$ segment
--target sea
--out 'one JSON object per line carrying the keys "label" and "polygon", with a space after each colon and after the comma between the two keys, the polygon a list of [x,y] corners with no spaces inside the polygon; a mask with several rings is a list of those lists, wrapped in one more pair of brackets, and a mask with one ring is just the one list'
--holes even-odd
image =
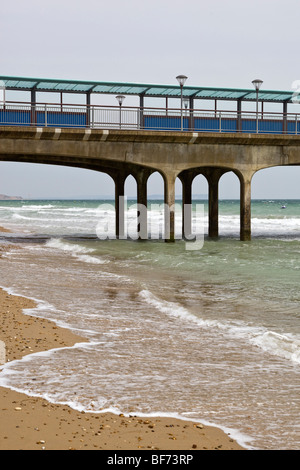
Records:
{"label": "sea", "polygon": [[82,411],[142,416],[167,416],[218,426],[248,449],[300,450],[299,416],[300,374],[300,200],[252,200],[252,241],[240,241],[239,200],[221,200],[219,207],[219,239],[209,239],[207,235],[207,200],[194,201],[194,241],[180,240],[182,223],[180,201],[176,202],[176,243],[165,243],[163,232],[164,207],[161,200],[149,200],[149,240],[138,240],[134,232],[138,222],[135,201],[127,200],[125,239],[114,239],[114,200],[0,201],[0,225],[10,229],[12,233],[1,233],[0,242],[10,248],[0,259],[0,285],[10,293],[36,299],[37,307],[24,313],[48,319],[81,335],[85,340],[71,347],[31,354],[22,359],[5,364],[0,371],[0,385]]}

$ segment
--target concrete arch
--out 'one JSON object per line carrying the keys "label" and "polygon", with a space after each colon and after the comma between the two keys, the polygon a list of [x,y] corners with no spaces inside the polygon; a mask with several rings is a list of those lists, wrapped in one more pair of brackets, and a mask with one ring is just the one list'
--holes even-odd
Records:
{"label": "concrete arch", "polygon": [[[295,198],[294,191],[296,187],[298,189],[298,193],[296,197],[300,199],[300,190],[299,186],[300,174],[300,165],[298,166],[275,166],[262,169],[254,173],[252,180],[252,191],[257,199],[267,198],[276,199],[288,199]],[[270,193],[257,193],[256,186],[259,181],[262,183],[267,180]]]}
{"label": "concrete arch", "polygon": [[[52,165],[13,161],[11,162],[0,162],[0,175],[1,173],[1,164],[10,171],[13,176],[16,175],[16,182],[19,173],[22,178],[19,189],[23,194],[30,195],[30,198],[42,198],[54,196],[56,198],[60,198],[68,197],[73,198],[75,194],[81,197],[93,197],[97,198],[101,195],[112,194],[114,186],[113,176],[109,173],[97,168],[83,168],[78,166]],[[26,174],[31,175],[31,184],[27,183]]]}
{"label": "concrete arch", "polygon": [[[116,220],[116,237],[121,238],[125,237],[125,232],[130,227],[125,227],[125,219],[124,219],[126,207],[125,206],[125,187],[131,179],[131,186],[134,180],[136,185],[135,188],[135,194],[130,194],[129,197],[132,196],[137,199],[136,224],[137,234],[133,237],[143,240],[148,238],[148,224],[147,209],[148,205],[147,190],[147,184],[149,176],[153,173],[153,170],[139,165],[129,163],[129,164],[119,171],[117,171],[114,178],[116,191],[115,194]],[[131,225],[135,223],[135,221],[131,221]]]}
{"label": "concrete arch", "polygon": [[[233,171],[229,171],[225,173],[220,177],[219,186],[219,200],[225,199],[229,200],[233,199],[234,200],[240,200],[240,215],[241,213],[241,181],[237,174]],[[224,185],[226,188],[230,188],[230,193],[226,195],[224,192]],[[219,231],[221,235],[223,228],[221,221],[219,224]],[[221,209],[219,211],[219,217],[222,213]]]}
{"label": "concrete arch", "polygon": [[185,207],[186,204],[191,207],[192,201],[192,184],[199,175],[203,175],[207,182],[208,186],[208,236],[211,238],[217,238],[219,235],[219,225],[218,202],[219,198],[218,194],[219,188],[219,181],[222,175],[230,169],[225,168],[204,166],[186,170],[179,175],[182,181],[183,187],[183,228],[191,227],[191,213]]}
{"label": "concrete arch", "polygon": [[164,180],[163,176],[160,171],[156,170],[150,174],[150,175],[147,180],[147,193],[154,199],[159,199],[163,198],[164,190]]}
{"label": "concrete arch", "polygon": [[[240,195],[240,180],[237,175],[234,171],[229,171],[225,173],[220,177],[219,188],[219,193],[220,199],[238,199]],[[224,186],[228,187],[230,188],[230,192],[227,191],[227,195],[224,190]]]}
{"label": "concrete arch", "polygon": [[238,170],[227,166],[215,166],[206,166],[198,167],[183,171],[179,176],[183,182],[184,192],[183,203],[191,204],[192,200],[191,185],[196,176],[201,174],[206,178],[209,187],[208,196],[208,236],[211,238],[219,238],[219,183],[222,176],[227,173],[232,172],[237,176],[240,183],[240,236],[241,240],[251,240],[251,181],[255,170],[248,169],[245,171]]}
{"label": "concrete arch", "polygon": [[164,205],[162,201],[164,201],[165,181],[163,176],[160,171],[156,170],[157,171],[153,171],[147,180],[147,194],[149,194],[148,203],[148,223],[150,238],[153,239],[157,239],[161,238],[164,231],[164,219],[165,221],[164,212]]}
{"label": "concrete arch", "polygon": [[135,177],[135,176],[130,173],[125,177],[124,184],[124,193],[126,194],[126,198],[129,200],[138,198],[137,197],[137,181]]}
{"label": "concrete arch", "polygon": [[138,221],[138,213],[136,199],[137,201],[138,189],[138,185],[136,177],[131,173],[125,177],[124,184],[124,194],[125,198],[124,203],[124,217],[126,213],[125,221],[126,227],[125,225],[125,230],[126,236],[132,239],[137,239]]}
{"label": "concrete arch", "polygon": [[200,177],[200,176],[207,180],[199,168],[185,171],[180,173],[178,177],[181,182],[182,188],[182,238],[186,239],[190,239],[193,231],[192,227],[193,211],[193,188],[196,184],[196,179]]}
{"label": "concrete arch", "polygon": [[192,183],[192,198],[195,199],[195,198],[208,199],[208,191],[209,191],[207,178],[205,174],[199,173],[193,178]]}

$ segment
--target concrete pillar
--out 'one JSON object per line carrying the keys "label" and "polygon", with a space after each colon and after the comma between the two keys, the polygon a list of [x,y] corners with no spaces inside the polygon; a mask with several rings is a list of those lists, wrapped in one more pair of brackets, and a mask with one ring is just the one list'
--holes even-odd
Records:
{"label": "concrete pillar", "polygon": [[192,231],[192,183],[195,175],[191,173],[187,172],[180,176],[182,184],[182,237],[187,238],[191,235]]}
{"label": "concrete pillar", "polygon": [[208,236],[211,238],[218,238],[219,234],[219,181],[222,175],[227,171],[219,168],[211,168],[202,173],[207,177],[209,188],[209,198],[208,202],[209,208],[209,221]]}
{"label": "concrete pillar", "polygon": [[220,176],[216,178],[209,178],[209,200],[208,202],[209,206],[209,223],[208,236],[212,238],[217,238],[219,235],[219,182]]}
{"label": "concrete pillar", "polygon": [[242,175],[240,178],[241,187],[240,198],[240,240],[245,241],[251,240],[251,184],[252,174],[250,175]]}
{"label": "concrete pillar", "polygon": [[164,193],[165,209],[165,242],[175,242],[175,184],[176,176],[172,174],[164,176],[164,185],[165,189]]}
{"label": "concrete pillar", "polygon": [[124,238],[125,230],[125,211],[124,196],[125,180],[128,175],[123,173],[119,173],[114,177],[115,185],[115,206],[116,228],[116,238]]}
{"label": "concrete pillar", "polygon": [[138,218],[138,227],[137,227],[139,235],[139,239],[144,240],[148,238],[148,232],[147,209],[147,181],[152,171],[149,171],[142,169],[136,174],[135,178],[137,182],[137,188]]}

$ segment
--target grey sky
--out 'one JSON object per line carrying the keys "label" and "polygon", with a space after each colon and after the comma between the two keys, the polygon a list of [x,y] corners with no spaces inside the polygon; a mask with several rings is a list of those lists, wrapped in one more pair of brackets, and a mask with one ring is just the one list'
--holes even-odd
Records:
{"label": "grey sky", "polygon": [[[291,90],[293,82],[300,79],[300,72],[298,62],[300,4],[298,0],[254,0],[247,2],[235,0],[199,1],[193,0],[126,0],[54,0],[47,2],[40,0],[16,0],[12,2],[2,2],[0,20],[1,75],[108,81],[121,81],[177,84],[175,76],[179,74],[188,75],[188,85],[252,88],[251,80],[258,77],[264,80],[263,87],[267,89]],[[77,196],[98,196],[102,194],[113,194],[113,185],[108,176],[87,171],[37,165],[9,163],[0,162],[0,193],[19,194],[24,197]],[[253,197],[300,197],[299,181],[300,177],[300,167],[268,169],[256,175],[253,181]],[[238,197],[237,179],[228,175],[221,182],[221,197]],[[161,192],[161,181],[153,176],[149,188],[152,193]],[[134,185],[128,182],[128,193],[134,193]],[[202,193],[207,191],[200,185],[194,192]],[[296,105],[295,111],[300,112],[300,105]]]}

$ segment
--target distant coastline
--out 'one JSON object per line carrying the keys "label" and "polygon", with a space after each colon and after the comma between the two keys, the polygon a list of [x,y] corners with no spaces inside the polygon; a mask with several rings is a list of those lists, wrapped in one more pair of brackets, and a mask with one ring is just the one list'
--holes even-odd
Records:
{"label": "distant coastline", "polygon": [[9,196],[2,194],[0,194],[0,200],[23,200],[23,198],[18,196]]}

